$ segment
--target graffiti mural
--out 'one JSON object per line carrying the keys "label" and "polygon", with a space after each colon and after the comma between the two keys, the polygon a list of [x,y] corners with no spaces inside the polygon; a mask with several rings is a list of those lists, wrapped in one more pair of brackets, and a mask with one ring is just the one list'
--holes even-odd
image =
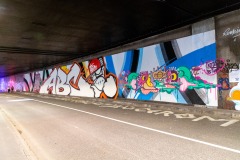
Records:
{"label": "graffiti mural", "polygon": [[221,75],[221,76],[218,80],[218,84],[221,85],[217,88],[219,88],[219,92],[221,92],[223,90],[230,90],[230,86],[229,79],[227,73],[224,73],[224,71]]}
{"label": "graffiti mural", "polygon": [[[48,78],[44,82],[41,87],[40,92],[41,93],[55,94],[62,95],[81,96],[101,98],[117,98],[118,92],[117,79],[115,75],[111,73],[107,73],[103,57],[99,58],[93,59],[88,62],[88,69],[86,70],[82,67],[76,62],[71,65],[67,66],[63,66],[58,68],[54,68]],[[90,73],[84,73],[88,71]],[[86,77],[83,75],[89,75]]]}
{"label": "graffiti mural", "polygon": [[25,83],[24,84],[23,75],[21,74],[17,75],[4,78],[1,78],[0,81],[0,92],[8,92],[8,89],[13,89],[13,90],[18,92],[25,91],[30,91],[26,89],[28,88],[27,87]]}
{"label": "graffiti mural", "polygon": [[[19,76],[18,80],[12,77],[5,78],[0,80],[0,89],[3,91],[14,82],[14,87],[20,91],[26,91],[47,94],[53,94],[69,96],[77,96],[101,98],[125,98],[141,100],[158,101],[170,102],[186,104],[193,104],[206,105],[210,107],[218,107],[220,98],[226,101],[234,107],[238,98],[234,86],[237,86],[231,84],[231,80],[229,74],[234,73],[239,70],[239,64],[227,58],[223,57],[217,58],[216,49],[215,30],[211,30],[206,32],[166,42],[161,43],[116,54],[92,59],[82,62],[76,62],[63,66],[57,66],[51,69],[46,69],[25,74]],[[235,81],[239,77],[234,77]],[[224,93],[228,90],[228,94]]]}
{"label": "graffiti mural", "polygon": [[240,110],[240,83],[239,83],[231,89],[229,93],[229,97],[226,99],[235,103],[235,108],[236,110]]}
{"label": "graffiti mural", "polygon": [[114,55],[105,57],[107,69],[111,72],[118,76],[119,84],[118,83],[119,97],[143,100],[163,101],[190,104],[199,104],[211,106],[218,106],[217,98],[218,88],[217,73],[226,66],[226,62],[216,58],[215,30],[203,33],[187,37],[146,47],[128,51]]}
{"label": "graffiti mural", "polygon": [[239,106],[238,85],[240,81],[240,73],[239,69],[240,57],[239,53],[240,49],[240,45],[239,44],[240,40],[239,33],[239,26],[240,10],[237,10],[224,14],[224,16],[218,16],[215,18],[216,32],[217,49],[217,53],[218,57],[220,57],[225,60],[225,65],[223,69],[217,74],[219,83],[222,86],[219,88],[218,105],[219,103],[218,108],[225,109],[235,109],[239,110],[238,107]]}
{"label": "graffiti mural", "polygon": [[[206,89],[215,88],[218,86],[215,84],[213,84],[204,80],[200,78],[202,77],[196,76],[195,66],[192,70],[191,70],[186,67],[179,67],[178,69],[160,70],[156,70],[152,72],[140,72],[140,74],[136,73],[129,73],[129,74],[126,78],[124,90],[131,90],[135,93],[134,97],[135,99],[139,92],[139,94],[147,95],[151,93],[155,93],[164,92],[170,94],[175,91],[175,93],[178,89],[179,91],[184,92],[188,89]],[[126,94],[127,92],[128,91],[123,92]]]}
{"label": "graffiti mural", "polygon": [[[101,98],[115,98],[119,97],[143,100],[163,101],[190,104],[200,104],[212,106],[217,106],[217,90],[219,85],[217,79],[216,74],[226,66],[227,62],[216,58],[215,31],[210,31],[204,33],[154,45],[127,51],[117,54],[93,59],[83,62],[77,62],[64,66],[58,66],[52,69],[43,70],[29,73],[22,75],[22,79],[18,89],[22,91],[36,92],[38,93],[77,96],[81,96]],[[220,81],[223,85],[224,80]]]}

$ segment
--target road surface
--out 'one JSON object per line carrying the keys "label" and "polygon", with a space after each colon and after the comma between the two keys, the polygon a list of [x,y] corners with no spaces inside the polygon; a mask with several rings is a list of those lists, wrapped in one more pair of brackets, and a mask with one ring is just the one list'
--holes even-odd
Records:
{"label": "road surface", "polygon": [[[103,107],[95,105],[69,102],[47,98],[33,97],[21,95],[9,94],[0,94],[0,111],[2,119],[0,119],[1,124],[0,128],[12,128],[5,132],[1,132],[0,151],[0,157],[7,160],[37,159],[42,160],[162,160],[240,160],[240,122],[236,122],[222,127],[223,121],[211,121],[208,119],[204,119],[197,121],[189,120],[189,118],[176,118],[177,116],[172,116],[161,114],[150,114],[146,112],[137,112],[133,110],[119,108]],[[17,156],[10,156],[12,151]]]}

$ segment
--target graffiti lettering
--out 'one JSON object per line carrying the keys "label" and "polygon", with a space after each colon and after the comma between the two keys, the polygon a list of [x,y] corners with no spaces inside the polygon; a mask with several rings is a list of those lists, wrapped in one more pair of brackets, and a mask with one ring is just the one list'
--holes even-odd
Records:
{"label": "graffiti lettering", "polygon": [[56,94],[61,95],[69,95],[70,93],[70,88],[69,84],[65,83],[67,82],[67,76],[65,72],[61,69],[58,69],[56,84]]}
{"label": "graffiti lettering", "polygon": [[230,72],[237,70],[239,70],[239,64],[235,63],[230,63],[230,60],[229,59],[225,61],[227,62],[223,70],[223,72],[229,73]]}
{"label": "graffiti lettering", "polygon": [[218,59],[217,59],[214,61],[208,61],[204,64],[199,67],[206,73],[204,74],[206,74],[211,76],[216,74],[223,70],[224,69],[226,65],[226,61],[224,59],[220,58]]}
{"label": "graffiti lettering", "polygon": [[78,83],[81,76],[81,69],[80,71],[81,67],[76,63],[74,63],[72,67],[70,69],[66,74],[68,74],[67,80],[73,89],[78,90],[80,90],[79,87]]}
{"label": "graffiti lettering", "polygon": [[240,36],[240,28],[239,27],[235,28],[232,28],[234,29],[228,28],[223,32],[223,36],[232,36],[232,38],[236,38],[236,37]]}
{"label": "graffiti lettering", "polygon": [[43,85],[42,85],[40,89],[40,93],[56,94],[56,88],[55,86],[57,77],[57,73],[58,73],[56,68],[54,69],[53,70],[50,75],[46,80]]}
{"label": "graffiti lettering", "polygon": [[116,98],[118,93],[117,86],[117,80],[115,76],[116,75],[110,74],[112,73],[106,74],[106,68],[102,57],[98,59],[94,59],[90,61],[88,66],[89,68],[90,74],[88,78],[83,77],[83,71],[80,65],[79,66],[76,62],[72,64],[70,68],[67,68],[67,66],[64,66],[59,68],[55,68],[52,72],[48,78],[41,87],[40,92],[40,93],[57,94],[61,95],[82,96],[92,97],[109,98]]}
{"label": "graffiti lettering", "polygon": [[221,58],[220,58],[215,61],[209,61],[204,64],[200,66],[201,68],[205,73],[205,74],[210,75],[214,75],[220,72],[224,72],[227,73],[237,70],[239,70],[239,64],[235,63],[231,63],[229,59],[225,60]]}

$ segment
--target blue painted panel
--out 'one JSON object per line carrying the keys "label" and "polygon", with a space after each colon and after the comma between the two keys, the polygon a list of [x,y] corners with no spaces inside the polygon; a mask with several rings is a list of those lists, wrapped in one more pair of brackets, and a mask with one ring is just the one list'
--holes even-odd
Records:
{"label": "blue painted panel", "polygon": [[178,68],[179,67],[184,66],[188,68],[191,68],[195,66],[198,66],[206,62],[207,61],[212,60],[216,60],[216,43],[210,45],[195,51],[188,54],[187,55],[180,58],[173,62],[169,65],[166,67],[174,67]]}

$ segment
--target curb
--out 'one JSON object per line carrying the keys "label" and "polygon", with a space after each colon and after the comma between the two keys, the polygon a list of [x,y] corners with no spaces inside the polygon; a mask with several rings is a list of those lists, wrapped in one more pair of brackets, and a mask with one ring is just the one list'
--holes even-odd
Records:
{"label": "curb", "polygon": [[211,108],[207,108],[207,106],[201,105],[177,104],[179,103],[158,102],[150,101],[146,101],[131,99],[126,99],[120,98],[116,100],[112,99],[107,99],[93,98],[87,97],[67,96],[55,95],[43,94],[24,92],[17,92],[14,94],[22,94],[35,97],[48,98],[53,98],[59,100],[69,101],[70,102],[81,103],[86,101],[90,103],[95,103],[95,104],[100,102],[103,103],[109,103],[120,106],[124,107],[133,106],[137,109],[145,109],[149,108],[153,110],[171,111],[174,112],[185,114],[187,113],[196,115],[201,116],[210,116],[216,118],[232,119],[236,119],[240,120],[240,111],[230,110]]}

